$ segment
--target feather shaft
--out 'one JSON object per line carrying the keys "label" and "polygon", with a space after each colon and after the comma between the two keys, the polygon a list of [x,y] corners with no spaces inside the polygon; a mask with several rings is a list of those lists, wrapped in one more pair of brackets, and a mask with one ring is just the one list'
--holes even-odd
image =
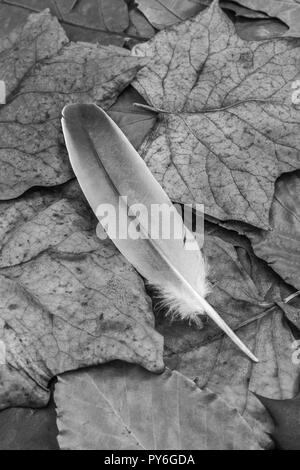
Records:
{"label": "feather shaft", "polygon": [[[67,105],[63,111],[62,125],[66,144],[73,169],[80,185],[89,203],[101,223],[103,222],[98,213],[100,205],[109,204],[115,208],[117,219],[125,218],[131,222],[130,208],[136,205],[145,207],[149,213],[154,204],[165,205],[182,231],[182,237],[178,239],[153,239],[141,216],[138,217],[141,232],[145,237],[134,239],[115,236],[108,232],[118,249],[147,281],[162,289],[169,300],[178,306],[182,318],[191,319],[197,313],[206,313],[231,339],[253,362],[259,361],[205,299],[208,291],[206,280],[206,268],[204,259],[195,238],[183,224],[182,220],[167,195],[156,180],[144,162],[118,127],[105,112],[95,105]],[[187,241],[194,243],[194,250],[187,250]],[[125,197],[127,202],[120,204],[120,198]]]}

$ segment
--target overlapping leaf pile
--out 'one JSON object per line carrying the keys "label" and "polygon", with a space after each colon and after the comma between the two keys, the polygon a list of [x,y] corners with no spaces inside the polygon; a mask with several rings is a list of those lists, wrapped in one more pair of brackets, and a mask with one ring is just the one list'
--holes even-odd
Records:
{"label": "overlapping leaf pile", "polygon": [[[59,384],[55,387],[60,447],[75,449],[256,449],[273,447],[272,432],[278,445],[298,448],[282,415],[285,409],[295,436],[300,434],[299,414],[293,412],[297,399],[300,360],[295,352],[300,326],[300,302],[295,294],[300,288],[300,226],[299,221],[300,155],[300,108],[292,102],[293,83],[299,78],[300,37],[294,18],[300,9],[293,0],[284,11],[281,0],[221,2],[222,7],[249,18],[275,16],[287,23],[291,39],[244,42],[216,1],[137,1],[137,8],[119,1],[55,2],[59,11],[46,11],[28,16],[28,11],[49,6],[49,2],[25,1],[24,12],[16,22],[8,13],[19,7],[6,1],[0,7],[8,18],[0,38],[0,79],[7,83],[7,102],[0,107],[0,358],[0,408],[21,406],[44,407],[49,401],[51,379],[59,374]],[[143,157],[155,176],[175,203],[204,203],[207,220],[204,252],[210,264],[210,280],[213,286],[209,301],[261,360],[254,366],[208,321],[201,331],[179,321],[172,323],[162,315],[154,318],[152,305],[140,277],[108,240],[99,241],[95,234],[96,222],[71,172],[60,128],[60,113],[65,103],[94,102],[107,109]],[[0,433],[8,436],[1,447],[31,447],[25,436],[29,420],[27,412],[5,410],[0,415]],[[52,448],[56,431],[42,433],[33,411],[32,439],[37,447],[44,448],[38,436],[43,434]],[[23,412],[26,418],[19,436],[13,431]],[[53,422],[53,408],[42,418],[41,423]],[[71,42],[61,26],[65,26],[69,37],[90,42]],[[120,12],[114,19],[112,7]],[[90,365],[98,368],[76,370]],[[132,51],[117,46],[126,44]],[[115,360],[111,365],[98,365]]]}

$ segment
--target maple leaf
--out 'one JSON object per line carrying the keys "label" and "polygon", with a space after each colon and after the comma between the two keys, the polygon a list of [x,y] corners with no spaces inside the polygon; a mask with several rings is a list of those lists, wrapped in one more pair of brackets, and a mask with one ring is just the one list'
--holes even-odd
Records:
{"label": "maple leaf", "polygon": [[0,204],[0,231],[1,235],[0,270],[0,369],[1,376],[0,393],[0,408],[11,406],[41,406],[46,404],[49,398],[48,383],[52,377],[61,372],[116,359],[137,363],[155,372],[163,370],[162,352],[163,348],[162,338],[153,328],[154,320],[149,299],[145,293],[143,281],[117,250],[110,240],[99,241],[95,233],[96,219],[89,209],[77,184],[72,182],[65,187],[53,190],[33,191],[22,198]]}
{"label": "maple leaf", "polygon": [[253,429],[260,445],[266,449],[274,445],[269,435],[273,427],[267,412],[252,392],[276,399],[284,399],[293,397],[297,387],[300,368],[292,362],[294,337],[284,320],[284,312],[278,305],[282,302],[281,289],[282,281],[261,261],[253,255],[249,242],[233,233],[213,226],[205,233],[204,252],[210,266],[209,277],[213,287],[208,300],[243,341],[256,355],[261,362],[253,366],[210,322],[205,324],[205,328],[197,331],[180,322],[170,323],[162,317],[157,317],[157,329],[165,338],[165,362],[168,367],[175,369],[196,381],[200,388],[207,388],[218,394],[228,405],[237,409]]}
{"label": "maple leaf", "polygon": [[25,27],[13,33],[9,39],[0,39],[0,79],[6,83],[7,93],[7,104],[0,107],[0,159],[1,163],[0,190],[0,199],[9,199],[19,195],[32,186],[48,186],[60,184],[73,177],[66,151],[63,144],[60,121],[61,109],[67,104],[77,102],[96,102],[106,109],[112,105],[119,94],[134,77],[137,71],[144,63],[137,59],[129,56],[129,51],[113,46],[103,46],[85,43],[70,43],[57,20],[46,11],[39,14],[30,15]]}
{"label": "maple leaf", "polygon": [[269,212],[274,192],[274,184],[280,174],[300,168],[299,152],[300,148],[299,119],[300,110],[292,106],[292,84],[299,73],[300,41],[283,41],[247,42],[238,37],[232,23],[222,11],[216,1],[212,6],[192,19],[160,32],[149,42],[136,46],[133,50],[133,55],[148,58],[148,63],[137,75],[133,85],[152,107],[160,112],[157,124],[141,146],[140,152],[151,170],[173,201],[184,203],[204,203],[206,214],[222,220],[240,220],[268,230]]}
{"label": "maple leaf", "polygon": [[61,449],[81,450],[96,449],[143,450],[147,449],[156,450],[160,449],[189,450],[230,450],[239,449],[256,450],[260,449],[250,428],[239,414],[213,393],[199,390],[191,380],[179,373],[167,370],[161,375],[151,374],[139,367],[122,364],[115,364],[89,369],[84,372],[64,374],[58,378],[58,383],[55,388],[55,401],[57,406],[59,434],[58,438]]}

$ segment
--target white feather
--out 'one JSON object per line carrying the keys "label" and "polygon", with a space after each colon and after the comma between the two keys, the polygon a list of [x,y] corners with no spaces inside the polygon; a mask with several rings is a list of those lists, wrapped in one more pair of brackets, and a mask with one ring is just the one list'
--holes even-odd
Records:
{"label": "white feather", "polygon": [[[95,105],[78,104],[64,107],[62,123],[64,135],[71,163],[80,185],[95,214],[99,217],[99,208],[108,203],[115,208],[117,220],[126,220],[129,225],[138,216],[142,238],[121,237],[113,233],[113,223],[108,225],[107,230],[115,245],[145,279],[161,293],[162,303],[168,308],[172,315],[197,323],[198,316],[207,313],[219,326],[252,360],[257,362],[256,358],[234,333],[205,299],[209,290],[206,264],[196,240],[188,229],[184,226],[181,218],[164,191],[123,133],[104,111]],[[146,213],[151,214],[151,208],[156,205],[164,206],[174,218],[175,226],[181,228],[181,238],[172,237],[168,239],[161,237],[156,238],[151,236],[151,230],[160,228],[155,226],[158,222],[155,218],[151,218],[149,227],[141,214],[131,212],[136,204],[146,208]],[[120,204],[120,196],[128,198]]]}

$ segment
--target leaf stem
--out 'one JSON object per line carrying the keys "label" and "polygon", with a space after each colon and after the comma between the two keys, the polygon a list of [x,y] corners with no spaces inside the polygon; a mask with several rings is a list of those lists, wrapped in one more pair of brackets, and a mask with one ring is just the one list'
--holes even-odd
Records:
{"label": "leaf stem", "polygon": [[153,107],[148,105],[137,103],[132,104],[137,107],[142,108],[146,110],[158,113],[169,114],[201,114],[218,112],[233,108],[247,103],[256,102],[260,103],[279,104],[279,101],[271,101],[267,99],[249,99],[247,100],[239,101],[235,103],[225,106],[224,107],[203,109],[195,112],[187,112],[183,111],[179,113],[180,112],[173,112],[164,110],[160,108]]}
{"label": "leaf stem", "polygon": [[[133,103],[133,106],[139,108],[145,109],[145,110],[157,113],[171,114],[171,113],[171,112],[163,110],[163,109],[158,108],[143,104],[139,103]],[[172,113],[172,114],[176,114],[174,113]]]}
{"label": "leaf stem", "polygon": [[[235,332],[257,321],[262,319],[271,313],[278,305],[275,303],[266,310],[260,314],[249,319],[241,323],[234,328],[231,329]],[[222,332],[214,336],[209,338],[201,344],[200,343],[199,348],[207,345],[222,338],[225,334],[226,333]],[[283,299],[283,303],[287,304],[292,300],[298,296],[300,295],[300,291],[298,291]],[[168,348],[169,350],[169,356],[176,355],[177,353]],[[182,353],[191,351],[191,349],[190,349],[186,351],[179,351]]]}
{"label": "leaf stem", "polygon": [[[234,333],[235,332],[244,327],[249,325],[250,324],[263,318],[272,312],[272,311],[277,305],[275,302],[272,306],[270,303],[270,307],[266,310],[260,314],[245,321],[238,325],[237,327],[233,328]],[[296,297],[300,295],[300,291],[298,291],[282,300],[286,304],[288,303]],[[221,333],[211,338],[208,342],[214,341],[221,338],[224,334],[225,333]],[[208,343],[203,343],[206,344]]]}
{"label": "leaf stem", "polygon": [[78,5],[79,1],[80,0],[73,0],[73,2],[69,10],[70,11],[71,11]]}
{"label": "leaf stem", "polygon": [[[234,328],[231,329],[235,332],[236,332],[245,327],[257,321],[262,319],[268,315],[272,313],[272,312],[277,306],[275,303],[274,305],[260,314],[245,321],[241,323]],[[186,350],[182,351],[179,352],[181,353],[186,353],[192,351],[192,350],[200,348],[218,340],[222,339],[225,334],[226,333],[222,332],[220,333],[219,333],[214,336],[210,337],[202,343],[194,348],[190,348]],[[178,353],[174,351],[169,348],[167,348],[169,351],[167,355],[169,357],[177,355]]]}
{"label": "leaf stem", "polygon": [[287,304],[288,303],[292,300],[300,295],[300,290],[296,292],[287,297],[282,301]]}

